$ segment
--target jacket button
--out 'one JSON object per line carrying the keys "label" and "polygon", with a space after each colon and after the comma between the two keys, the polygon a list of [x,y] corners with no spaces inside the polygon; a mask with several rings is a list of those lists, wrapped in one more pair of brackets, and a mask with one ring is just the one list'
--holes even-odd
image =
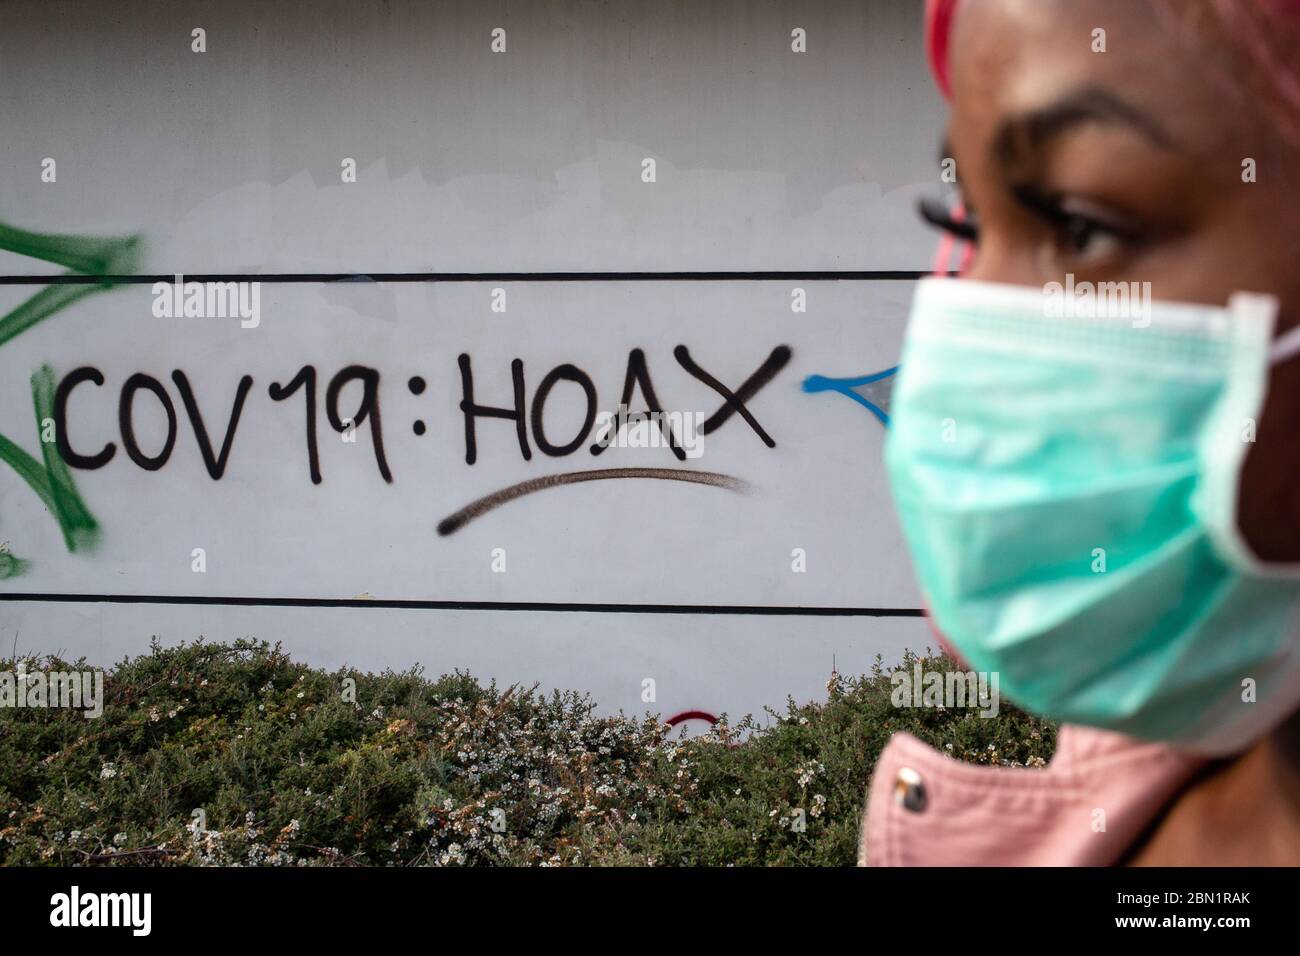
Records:
{"label": "jacket button", "polygon": [[920,813],[925,809],[927,798],[926,791],[920,774],[912,768],[904,767],[898,771],[894,786],[894,798],[896,803],[911,812]]}

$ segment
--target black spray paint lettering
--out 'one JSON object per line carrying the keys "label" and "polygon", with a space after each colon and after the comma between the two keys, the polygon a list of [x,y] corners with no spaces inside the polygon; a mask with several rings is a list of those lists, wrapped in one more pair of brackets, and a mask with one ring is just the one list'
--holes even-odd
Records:
{"label": "black spray paint lettering", "polygon": [[[350,427],[358,428],[369,418],[371,422],[370,432],[377,466],[386,483],[392,483],[393,479],[386,460],[383,444],[378,391],[380,376],[379,371],[358,365],[347,366],[334,377],[327,388],[326,403],[326,412],[331,425],[337,432],[342,433]],[[355,412],[345,421],[339,417],[338,403],[341,390],[345,385],[354,380],[361,381],[363,385],[363,396]]]}
{"label": "black spray paint lettering", "polygon": [[[478,459],[477,419],[495,418],[513,421],[521,456],[531,461],[528,430],[530,420],[535,444],[546,454],[555,458],[569,455],[583,444],[597,417],[597,394],[590,375],[573,364],[563,364],[551,370],[542,380],[527,410],[524,363],[518,357],[511,362],[512,403],[509,407],[480,404],[476,401],[471,357],[463,352],[458,359],[462,383],[462,399],[459,405],[464,417],[465,461],[472,466]],[[685,345],[678,345],[673,353],[680,367],[723,397],[723,405],[702,424],[702,434],[714,432],[737,413],[769,448],[776,443],[747,408],[747,403],[789,363],[793,351],[786,345],[775,347],[761,366],[733,391],[694,361]],[[584,422],[574,437],[563,445],[552,444],[543,429],[544,405],[554,385],[562,380],[576,383],[583,390],[586,406]],[[673,432],[654,387],[643,350],[637,348],[629,353],[619,406],[629,408],[638,389],[644,398],[651,421],[657,421],[670,449],[680,462],[688,457]],[[611,446],[606,442],[596,442],[589,447],[590,455],[600,455]]]}
{"label": "black spray paint lettering", "polygon": [[[118,431],[127,456],[139,467],[148,471],[159,471],[170,459],[177,439],[178,419],[175,405],[164,385],[154,377],[137,371],[126,379],[120,390],[118,404]],[[340,433],[368,422],[378,473],[389,483],[393,482],[384,451],[379,402],[379,371],[354,364],[334,375],[326,391],[326,410],[329,423]],[[197,441],[207,473],[214,480],[221,480],[229,463],[240,418],[254,381],[252,375],[243,375],[238,383],[219,452],[215,452],[199,402],[184,371],[177,369],[171,374]],[[118,447],[110,440],[92,455],[76,451],[69,437],[67,406],[73,390],[86,381],[100,388],[106,383],[102,371],[85,365],[65,375],[56,389],[53,408],[56,448],[68,466],[85,470],[101,469],[113,459]],[[303,366],[286,387],[273,382],[268,391],[272,401],[283,401],[301,388],[305,389],[309,473],[314,484],[321,481],[316,431],[316,370],[311,366]],[[136,400],[147,392],[162,410],[168,423],[161,449],[151,455],[143,449],[136,432],[135,418]],[[341,390],[352,381],[362,382],[362,397],[356,409],[345,418],[339,412]]]}
{"label": "black spray paint lettering", "polygon": [[[512,421],[522,459],[532,460],[529,431],[538,449],[547,457],[565,457],[578,451],[586,441],[598,416],[599,402],[591,374],[569,362],[552,368],[541,380],[529,406],[522,358],[511,361],[512,400],[510,406],[493,406],[476,402],[471,356],[465,352],[458,357],[462,395],[459,407],[464,419],[465,461],[472,466],[476,461],[478,420],[495,418]],[[173,454],[180,425],[176,404],[162,381],[146,373],[137,371],[122,382],[117,401],[119,438],[128,458],[144,471],[161,471]],[[393,482],[384,447],[379,399],[381,376],[377,369],[355,364],[343,368],[331,378],[325,392],[325,415],[331,427],[340,434],[364,425],[369,429],[377,470],[386,483]],[[722,405],[702,423],[701,434],[712,433],[737,414],[768,448],[776,444],[746,405],[789,363],[793,352],[786,344],[775,347],[757,370],[733,390],[696,362],[684,344],[672,351],[679,367],[722,397]],[[223,429],[220,450],[215,449],[201,404],[186,374],[178,368],[170,374],[210,478],[221,480],[232,457],[236,435],[254,380],[248,373],[239,378]],[[117,444],[107,440],[93,453],[77,449],[70,438],[67,418],[69,398],[78,386],[89,383],[99,389],[107,383],[99,369],[85,365],[66,374],[55,391],[53,411],[57,452],[70,467],[86,470],[101,469],[115,457]],[[279,404],[302,392],[309,477],[314,485],[322,482],[318,441],[318,371],[305,364],[284,384],[272,382],[266,390],[270,399]],[[679,462],[687,457],[670,425],[652,380],[644,351],[638,348],[628,352],[619,407],[627,409],[638,391]],[[579,386],[585,402],[584,420],[575,435],[562,442],[547,434],[544,424],[545,405],[553,389],[562,382]],[[160,447],[150,453],[136,432],[136,405],[152,400],[166,417],[166,430]],[[647,469],[607,469],[580,473],[583,481],[599,478],[672,477],[641,474]],[[346,416],[340,407],[343,390],[354,381],[361,385],[361,398]],[[588,447],[594,457],[611,447],[600,440]],[[424,380],[412,377],[411,392],[417,396],[424,391]],[[564,476],[542,478],[539,487],[556,487]],[[727,476],[717,476],[719,486],[729,487]],[[424,434],[423,422],[417,422],[416,435]],[[527,482],[527,494],[536,489]]]}
{"label": "black spray paint lettering", "polygon": [[267,390],[273,401],[282,401],[290,397],[300,388],[304,388],[306,416],[306,438],[308,453],[310,478],[313,484],[320,484],[322,480],[319,464],[319,456],[317,442],[316,387],[316,370],[311,365],[302,367],[286,386],[282,386],[278,383],[272,383]]}

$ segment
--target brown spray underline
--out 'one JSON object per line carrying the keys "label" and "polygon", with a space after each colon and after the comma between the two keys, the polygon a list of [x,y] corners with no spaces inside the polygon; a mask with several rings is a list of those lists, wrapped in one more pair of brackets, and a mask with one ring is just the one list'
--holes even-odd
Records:
{"label": "brown spray underline", "polygon": [[686,469],[664,468],[625,467],[587,470],[557,474],[528,480],[507,487],[475,500],[442,520],[437,527],[438,534],[444,536],[452,534],[473,520],[506,503],[535,492],[570,484],[609,479],[631,479],[640,478],[677,481],[709,485],[739,493],[746,493],[751,489],[746,481],[721,473]]}

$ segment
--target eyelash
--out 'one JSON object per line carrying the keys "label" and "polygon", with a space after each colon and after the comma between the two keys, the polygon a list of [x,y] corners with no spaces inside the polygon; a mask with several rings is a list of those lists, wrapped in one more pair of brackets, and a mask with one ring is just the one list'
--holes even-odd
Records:
{"label": "eyelash", "polygon": [[[1067,244],[1077,253],[1082,251],[1088,240],[1098,234],[1110,235],[1128,244],[1136,244],[1143,238],[1134,230],[1097,218],[1069,211],[1062,206],[1059,200],[1026,187],[1015,187],[1012,191],[1017,201],[1029,211],[1058,231]],[[921,218],[933,226],[959,239],[978,244],[979,238],[979,220],[970,212],[961,220],[955,218],[952,210],[939,199],[928,197],[921,200],[919,210]]]}
{"label": "eyelash", "polygon": [[1012,194],[1022,206],[1057,230],[1075,253],[1082,252],[1087,243],[1087,239],[1099,234],[1112,236],[1126,245],[1136,245],[1143,237],[1135,230],[1110,220],[1071,211],[1063,204],[1060,197],[1044,194],[1028,187],[1013,187]]}
{"label": "eyelash", "polygon": [[918,205],[918,211],[922,219],[931,225],[960,239],[974,243],[978,242],[979,230],[977,220],[969,213],[962,221],[955,218],[952,210],[941,200],[931,197],[926,197],[921,199]]}

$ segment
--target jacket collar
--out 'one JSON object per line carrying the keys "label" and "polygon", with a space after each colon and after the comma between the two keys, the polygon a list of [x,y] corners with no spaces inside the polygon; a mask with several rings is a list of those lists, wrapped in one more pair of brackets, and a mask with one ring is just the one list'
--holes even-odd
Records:
{"label": "jacket collar", "polygon": [[1112,865],[1120,861],[1166,805],[1206,761],[1159,744],[1141,742],[1114,733],[1075,726],[1061,726],[1053,759],[1043,768],[977,766],[955,760],[906,733],[896,733],[882,752],[871,780],[859,851],[860,866],[937,866]]}

